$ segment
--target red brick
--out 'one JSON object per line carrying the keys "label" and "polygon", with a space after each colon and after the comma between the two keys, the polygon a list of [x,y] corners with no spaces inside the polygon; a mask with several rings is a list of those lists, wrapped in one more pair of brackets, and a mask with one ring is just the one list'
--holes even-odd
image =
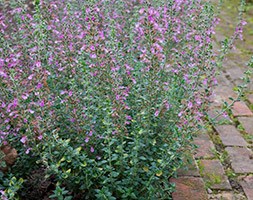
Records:
{"label": "red brick", "polygon": [[241,123],[247,133],[253,135],[253,117],[239,117],[238,119],[240,123]]}
{"label": "red brick", "polygon": [[205,133],[200,133],[202,134],[198,134],[197,136],[194,140],[194,144],[198,146],[198,148],[194,151],[196,152],[194,156],[196,158],[213,158],[214,156],[213,152],[211,151],[215,149],[213,142],[211,141],[209,135]]}
{"label": "red brick", "polygon": [[[242,79],[240,78],[244,76],[244,74],[243,70],[239,67],[235,65],[236,66],[232,67],[231,66],[226,70],[227,73],[233,81],[238,80]],[[232,64],[231,62],[230,66],[231,64]]]}
{"label": "red brick", "polygon": [[193,157],[194,156],[188,156],[184,159],[185,163],[184,161],[184,166],[177,171],[178,176],[189,176],[200,177],[200,176],[196,162]]}
{"label": "red brick", "polygon": [[222,191],[221,193],[221,191],[217,194],[211,194],[209,195],[209,199],[216,200],[233,200],[246,199],[244,198],[243,198],[237,194],[235,194],[231,191],[227,192],[228,191]]}
{"label": "red brick", "polygon": [[253,173],[253,152],[250,150],[246,148],[234,147],[228,147],[224,149],[227,151],[227,152],[231,161],[231,166],[235,173]]}
{"label": "red brick", "polygon": [[222,165],[219,160],[201,160],[199,164],[200,171],[201,175],[203,175],[204,180],[208,186],[212,189],[223,190],[230,190],[232,189],[224,170]]}
{"label": "red brick", "polygon": [[172,195],[173,200],[208,200],[208,196],[206,192],[203,180],[201,178],[191,177],[180,177],[176,179],[171,179],[170,181],[176,184],[176,190]]}
{"label": "red brick", "polygon": [[235,117],[242,116],[253,116],[253,113],[251,111],[244,102],[240,101],[241,102],[235,102],[232,108],[232,112]]}
{"label": "red brick", "polygon": [[[228,115],[225,116],[222,114],[218,116],[214,121],[216,124],[217,122],[221,123],[226,124],[224,123],[228,124],[232,124],[233,122],[229,117]],[[208,111],[208,114],[210,118],[215,118],[221,111],[221,109],[217,109],[219,110],[212,110]]]}
{"label": "red brick", "polygon": [[253,104],[253,94],[249,94],[248,97],[248,101],[251,103],[249,104]]}
{"label": "red brick", "polygon": [[219,86],[214,89],[214,93],[211,98],[212,102],[212,106],[219,107],[221,108],[223,106],[224,102],[225,101],[229,103],[233,102],[228,98],[231,97],[236,98],[237,96],[237,95],[232,89],[230,86]]}
{"label": "red brick", "polygon": [[240,183],[246,195],[249,200],[253,200],[253,176],[251,175],[252,176],[248,176],[243,179]]}
{"label": "red brick", "polygon": [[219,134],[223,144],[226,146],[246,146],[248,145],[246,141],[243,138],[237,129],[232,125],[217,125],[219,126],[215,126],[215,128],[218,133]]}
{"label": "red brick", "polygon": [[222,73],[218,75],[217,74],[216,79],[217,81],[219,86],[231,86],[231,82],[227,79],[225,74],[223,73]]}

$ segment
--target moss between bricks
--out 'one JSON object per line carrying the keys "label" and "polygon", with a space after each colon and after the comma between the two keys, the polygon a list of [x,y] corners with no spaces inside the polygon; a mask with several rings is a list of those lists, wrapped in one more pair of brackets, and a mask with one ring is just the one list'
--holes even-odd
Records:
{"label": "moss between bricks", "polygon": [[225,168],[225,173],[229,179],[234,179],[238,177],[231,168],[227,168],[226,170]]}
{"label": "moss between bricks", "polygon": [[204,176],[207,176],[206,186],[208,187],[208,186],[210,187],[214,185],[219,184],[222,182],[222,178],[221,176],[214,173],[208,173]]}
{"label": "moss between bricks", "polygon": [[249,107],[253,112],[253,104],[250,104]]}
{"label": "moss between bricks", "polygon": [[202,161],[198,161],[198,165],[200,174],[203,178],[204,177],[205,186],[206,188],[210,188],[214,185],[216,184],[220,184],[222,181],[222,177],[219,175],[215,174],[215,172],[211,173],[204,173],[205,169],[205,166],[200,162]]}
{"label": "moss between bricks", "polygon": [[236,127],[240,132],[243,137],[246,141],[247,143],[252,144],[253,142],[253,135],[248,134],[245,130],[245,129],[241,123],[239,122],[237,118],[235,120]]}

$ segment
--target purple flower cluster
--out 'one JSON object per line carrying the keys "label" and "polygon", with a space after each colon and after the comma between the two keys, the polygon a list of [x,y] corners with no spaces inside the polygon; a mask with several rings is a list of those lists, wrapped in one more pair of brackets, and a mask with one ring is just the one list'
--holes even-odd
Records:
{"label": "purple flower cluster", "polygon": [[61,135],[83,139],[76,142],[83,145],[91,153],[96,152],[96,144],[103,138],[108,137],[108,129],[115,138],[120,134],[128,135],[136,124],[142,128],[152,127],[155,122],[161,127],[170,120],[175,120],[174,126],[184,129],[197,124],[202,118],[211,94],[211,89],[215,82],[211,44],[215,22],[207,11],[203,1],[189,0],[178,0],[159,5],[149,5],[144,1],[100,1],[95,4],[90,4],[79,1],[43,1],[32,11],[21,5],[12,9],[1,11],[0,16],[0,35],[1,39],[0,56],[0,81],[1,87],[0,96],[0,142],[7,142],[9,138],[14,138],[24,144],[28,153],[35,143],[46,140],[48,134],[56,131]]}

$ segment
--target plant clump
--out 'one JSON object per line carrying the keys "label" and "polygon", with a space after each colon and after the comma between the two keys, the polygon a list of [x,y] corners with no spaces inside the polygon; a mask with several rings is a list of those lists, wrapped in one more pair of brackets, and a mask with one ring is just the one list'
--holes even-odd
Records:
{"label": "plant clump", "polygon": [[45,0],[35,0],[33,11],[21,0],[17,2],[11,1],[9,6],[3,8],[0,13],[0,144],[9,145],[18,150],[19,157],[9,173],[2,175],[4,181],[0,181],[0,187],[3,199],[27,198],[24,188],[24,181],[30,180],[29,175],[42,169],[44,178],[39,177],[54,189],[50,192],[46,191],[50,198],[63,199],[147,199],[169,199],[173,190],[173,184],[168,181],[182,164],[182,157],[184,150],[189,148],[193,132],[204,118],[215,81],[215,60],[212,49],[212,38],[216,21],[211,4],[200,0],[160,0],[156,1],[134,0],[105,0],[99,1],[65,0],[61,1]]}

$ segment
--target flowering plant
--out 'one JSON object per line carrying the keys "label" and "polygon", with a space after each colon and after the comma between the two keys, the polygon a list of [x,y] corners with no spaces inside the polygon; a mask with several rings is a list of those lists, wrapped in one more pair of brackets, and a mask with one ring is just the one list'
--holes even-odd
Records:
{"label": "flowering plant", "polygon": [[[61,199],[65,194],[68,198],[99,199],[169,199],[174,186],[167,181],[181,165],[183,152],[189,147],[193,131],[203,119],[215,81],[215,63],[212,50],[212,36],[216,22],[211,4],[198,0],[181,1],[177,0],[159,1],[130,0],[76,1],[42,1],[36,0],[32,11],[21,0],[19,4],[11,4],[0,12],[0,114],[0,140],[2,144],[10,144],[18,149],[20,157],[12,171],[17,172],[16,176],[27,178],[27,173],[39,167],[44,169],[46,179],[52,180],[54,187],[60,191]],[[19,195],[29,199],[28,194],[19,193]],[[53,197],[58,196],[55,191]]]}

